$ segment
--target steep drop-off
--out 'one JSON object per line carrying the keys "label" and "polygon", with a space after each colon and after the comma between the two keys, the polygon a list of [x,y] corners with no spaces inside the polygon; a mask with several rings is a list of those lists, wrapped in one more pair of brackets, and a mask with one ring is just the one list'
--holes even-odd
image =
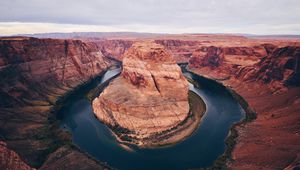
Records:
{"label": "steep drop-off", "polygon": [[[103,168],[98,163],[76,149],[63,145],[62,141],[68,141],[69,136],[59,131],[53,121],[53,107],[59,98],[74,88],[102,72],[109,64],[99,52],[101,50],[104,56],[113,57],[122,61],[122,55],[131,45],[133,41],[123,40],[115,40],[87,41],[83,44],[81,41],[26,38],[14,37],[16,38],[0,38],[0,115],[1,155],[0,159],[1,169],[9,168],[14,169],[28,169],[32,167],[38,167],[42,165],[42,169],[57,169],[61,168],[78,169],[86,168],[90,169]],[[257,114],[257,118],[250,123],[243,124],[237,127],[238,137],[232,155],[233,160],[226,164],[233,169],[281,169],[294,167],[299,163],[300,141],[299,128],[300,113],[299,84],[299,41],[277,40],[253,40],[240,36],[216,35],[196,35],[174,35],[157,37],[156,42],[162,45],[172,53],[177,62],[189,62],[189,68],[194,72],[220,81],[240,94],[246,99],[250,106]],[[136,75],[127,78],[127,82],[143,85],[143,81]],[[125,129],[116,128],[121,131]],[[126,134],[124,140],[128,139]],[[135,89],[137,85],[132,85]]]}
{"label": "steep drop-off", "polygon": [[[257,118],[250,123],[242,124],[237,127],[237,132],[238,136],[235,144],[229,147],[235,146],[232,153],[232,160],[226,164],[233,169],[282,169],[286,168],[299,167],[300,137],[299,132],[300,109],[299,100],[300,93],[299,82],[299,49],[300,45],[299,40],[279,39],[255,39],[225,36],[221,35],[190,35],[190,36],[166,38],[160,40],[164,46],[174,54],[178,54],[178,50],[181,49],[191,54],[186,57],[184,61],[189,61],[189,68],[194,72],[203,76],[217,80],[234,90],[244,98],[248,103],[251,109],[256,112]],[[197,41],[193,44],[187,44],[181,40],[190,41]]]}
{"label": "steep drop-off", "polygon": [[[229,48],[216,47],[212,46],[208,47],[203,47],[195,52],[189,61],[189,65],[191,69],[195,69],[206,75],[219,80],[232,78],[237,79],[243,81],[248,81],[262,83],[274,91],[280,90],[284,90],[285,86],[299,86],[299,72],[300,68],[299,64],[300,48],[295,46],[290,46],[282,47],[278,48],[274,47],[270,50],[269,45],[265,44],[265,50],[260,50],[260,53],[256,52],[243,52],[240,48],[228,50]],[[232,58],[234,54],[235,56],[244,55],[240,60],[245,63],[229,62],[225,58]],[[253,60],[252,64],[249,60]],[[228,51],[230,51],[229,55],[228,57]]]}
{"label": "steep drop-off", "polygon": [[89,40],[93,42],[94,42],[106,57],[108,57],[121,61],[123,58],[124,53],[129,49],[134,42],[134,40],[128,40],[116,39],[114,40],[99,40],[101,41]]}
{"label": "steep drop-off", "polygon": [[[53,118],[55,117],[54,108],[58,106],[58,100],[72,90],[82,84],[105,71],[110,64],[103,56],[95,44],[91,43],[87,44],[77,40],[36,39],[36,38],[13,37],[11,38],[0,38],[0,132],[2,140],[6,143],[6,147],[15,151],[20,157],[24,161],[30,166],[34,167],[38,167],[42,165],[48,155],[52,158],[62,153],[58,151],[52,154],[58,147],[63,145],[63,141],[68,140],[70,136],[59,130]],[[98,163],[70,147],[63,147],[64,154],[70,154],[70,158],[69,162],[65,160],[66,165],[64,167],[72,168],[72,162],[79,162],[76,168],[101,167]],[[47,169],[57,163],[56,167],[60,165],[57,159],[51,159],[51,164],[42,169]]]}
{"label": "steep drop-off", "polygon": [[[221,47],[208,47],[207,52],[199,55],[195,55],[190,59],[189,66],[191,70],[201,75],[218,80],[234,90],[247,100],[249,106],[257,113],[257,118],[250,123],[240,125],[237,128],[238,137],[232,155],[233,161],[230,161],[226,164],[233,169],[282,169],[286,167],[292,167],[299,163],[299,156],[300,148],[299,143],[300,137],[299,133],[300,107],[299,102],[300,98],[299,77],[299,63],[300,59],[299,46],[293,46],[277,47],[271,44],[264,44],[265,52],[258,53],[249,57],[246,53],[239,53],[240,49],[230,50],[231,55],[244,55],[244,60],[242,57],[242,63],[225,61],[229,50]],[[246,60],[254,60],[252,64]]]}

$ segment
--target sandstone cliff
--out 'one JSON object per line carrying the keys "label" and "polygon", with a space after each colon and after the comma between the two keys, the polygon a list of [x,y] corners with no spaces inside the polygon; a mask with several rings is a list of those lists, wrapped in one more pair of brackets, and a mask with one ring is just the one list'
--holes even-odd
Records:
{"label": "sandstone cliff", "polygon": [[114,40],[108,40],[94,41],[101,50],[104,56],[105,55],[107,57],[113,58],[117,60],[121,61],[124,54],[131,46],[134,42],[133,40],[128,40],[116,39]]}
{"label": "sandstone cliff", "polygon": [[202,73],[216,79],[223,80],[232,77],[242,81],[255,81],[261,83],[267,84],[273,91],[284,90],[285,86],[299,86],[299,47],[294,46],[276,47],[270,44],[263,44],[262,46],[249,48],[217,47],[212,46],[208,47],[203,47],[195,51],[189,62],[189,67],[192,69],[201,70]]}
{"label": "sandstone cliff", "polygon": [[[294,42],[287,40],[263,40],[255,41],[244,38],[219,35],[188,35],[176,36],[172,35],[169,39],[165,40],[165,36],[158,38],[157,43],[161,44],[175,56],[176,61],[188,61],[192,55],[190,66],[199,74],[220,80],[240,94],[246,99],[250,106],[257,114],[257,118],[252,122],[238,127],[238,139],[232,154],[233,161],[227,164],[233,169],[281,169],[293,167],[288,165],[300,162],[296,155],[300,152],[299,141],[299,111],[300,107],[299,88],[299,40]],[[55,126],[51,123],[52,107],[57,99],[77,85],[83,83],[89,79],[90,75],[86,76],[84,71],[80,72],[81,68],[85,67],[91,74],[93,60],[99,60],[93,57],[100,49],[104,56],[112,56],[121,59],[124,52],[131,46],[132,42],[118,40],[82,43],[81,41],[22,38],[1,38],[0,45],[0,134],[5,143],[0,143],[1,154],[0,161],[0,169],[15,167],[19,169],[30,169],[28,165],[38,167],[43,163],[42,169],[57,169],[61,168],[80,169],[99,169],[104,168],[96,162],[74,148],[62,147],[56,150],[56,144],[60,143],[60,137],[67,138],[65,134],[57,133]],[[98,72],[105,68],[107,61],[99,62],[100,68]],[[70,54],[79,56],[79,62],[74,62]],[[138,75],[132,81],[143,84]],[[287,90],[276,94],[272,92],[283,88]],[[209,49],[213,52],[208,55],[204,49]],[[121,133],[131,134],[127,130]],[[125,129],[117,128],[120,132]],[[80,68],[74,65],[79,63]],[[125,82],[131,82],[128,78]],[[211,50],[216,47],[218,50]]]}
{"label": "sandstone cliff", "polygon": [[274,86],[278,86],[279,88],[284,85],[289,86],[300,86],[300,47],[285,46],[287,47],[274,49],[270,54],[261,59],[261,61],[256,64],[252,66],[239,69],[237,73],[236,77],[248,81],[261,81],[267,84],[268,82]]}
{"label": "sandstone cliff", "polygon": [[123,61],[123,68],[121,76],[115,79],[104,91],[100,96],[93,101],[93,108],[96,115],[100,120],[112,127],[117,134],[119,133],[117,129],[120,128],[127,132],[128,141],[134,140],[134,143],[141,146],[146,145],[145,140],[156,134],[169,130],[175,127],[187,117],[189,112],[188,95],[188,83],[182,74],[180,68],[170,54],[164,50],[162,46],[149,42],[136,43],[125,53]]}
{"label": "sandstone cliff", "polygon": [[94,47],[90,48],[85,44],[77,40],[59,40],[45,39],[25,38],[27,39],[15,40],[4,40],[0,41],[0,52],[1,80],[0,84],[1,88],[0,105],[2,107],[6,107],[19,105],[22,106],[27,105],[27,103],[34,102],[38,100],[42,100],[53,104],[53,98],[62,94],[69,89],[75,87],[80,84],[97,75],[107,67],[107,63],[105,62],[101,53]]}
{"label": "sandstone cliff", "polygon": [[[84,43],[78,40],[67,40],[45,39],[15,37],[13,38],[0,38],[0,134],[6,143],[8,148],[16,151],[27,164],[34,167],[39,167],[45,160],[48,154],[54,151],[61,143],[60,137],[65,138],[65,134],[59,131],[57,126],[52,121],[55,116],[53,112],[53,107],[60,98],[73,89],[103,72],[110,64],[103,56],[96,45]],[[73,160],[77,162],[82,160]]]}
{"label": "sandstone cliff", "polygon": [[228,168],[237,169],[281,169],[295,167],[299,162],[299,153],[300,149],[299,144],[300,137],[298,132],[300,128],[299,123],[300,118],[299,109],[300,109],[299,100],[300,89],[299,86],[299,54],[300,44],[296,42],[279,42],[272,40],[267,43],[263,42],[257,42],[250,46],[247,41],[243,42],[238,46],[227,45],[228,43],[201,46],[193,52],[192,56],[189,62],[189,68],[193,71],[204,76],[215,79],[234,90],[244,98],[248,103],[250,107],[256,114],[256,119],[249,123],[240,125],[236,128],[238,136],[232,154],[232,161],[227,161]]}
{"label": "sandstone cliff", "polygon": [[0,169],[5,170],[34,170],[34,168],[32,168],[22,161],[18,154],[15,152],[8,149],[5,142],[1,141],[0,142]]}
{"label": "sandstone cliff", "polygon": [[191,40],[170,39],[157,39],[159,40],[155,40],[155,42],[162,45],[167,49],[171,51],[174,58],[177,62],[188,62],[189,58],[192,54],[194,50],[196,50],[201,43],[199,41]]}

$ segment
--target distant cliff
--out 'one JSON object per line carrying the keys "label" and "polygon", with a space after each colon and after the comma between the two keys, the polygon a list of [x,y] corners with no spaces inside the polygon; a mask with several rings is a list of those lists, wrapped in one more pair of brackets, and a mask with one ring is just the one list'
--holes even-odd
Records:
{"label": "distant cliff", "polygon": [[214,78],[221,79],[232,77],[242,81],[255,81],[267,84],[273,91],[281,90],[286,86],[300,86],[300,47],[294,46],[277,47],[270,44],[265,44],[261,46],[249,47],[215,47],[217,46],[202,47],[196,50],[195,51],[189,61],[190,68],[194,68],[202,70]]}

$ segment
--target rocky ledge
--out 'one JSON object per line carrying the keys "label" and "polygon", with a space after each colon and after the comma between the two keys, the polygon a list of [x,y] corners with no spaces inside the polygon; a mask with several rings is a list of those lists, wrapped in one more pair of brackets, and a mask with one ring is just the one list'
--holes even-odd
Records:
{"label": "rocky ledge", "polygon": [[[168,140],[174,132],[180,129],[176,128],[189,117],[188,86],[188,82],[183,75],[180,68],[176,63],[172,56],[160,45],[152,42],[137,42],[124,54],[123,65],[121,76],[112,81],[100,96],[93,101],[93,107],[96,117],[112,128],[113,131],[121,142],[135,144],[141,147],[149,147],[171,143],[181,140],[180,137],[172,141]],[[160,138],[164,138],[164,140],[156,140]],[[184,133],[183,137],[189,134]]]}

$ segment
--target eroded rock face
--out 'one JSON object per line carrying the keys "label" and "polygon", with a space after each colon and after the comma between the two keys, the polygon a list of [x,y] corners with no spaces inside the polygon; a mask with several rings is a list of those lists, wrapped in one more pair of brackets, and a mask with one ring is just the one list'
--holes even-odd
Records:
{"label": "eroded rock face", "polygon": [[86,44],[79,40],[63,40],[47,39],[25,38],[18,39],[0,40],[0,74],[1,78],[0,83],[1,90],[0,101],[0,107],[23,106],[27,104],[26,101],[37,100],[43,100],[50,103],[54,102],[52,99],[61,94],[79,85],[102,72],[108,66],[108,62],[103,57],[102,53],[94,46]]}
{"label": "eroded rock face", "polygon": [[194,54],[193,52],[193,56],[190,60],[190,65],[197,68],[200,67],[205,67],[207,66],[213,68],[220,66],[224,61],[224,53],[222,48],[213,46],[209,46],[211,47],[203,47],[199,49],[195,50]]}
{"label": "eroded rock face", "polygon": [[[103,56],[96,45],[83,43],[82,41],[75,40],[42,39],[21,37],[13,38],[0,38],[0,135],[5,142],[8,148],[16,152],[25,163],[32,167],[39,167],[46,160],[47,156],[51,151],[49,148],[55,149],[61,142],[60,134],[63,139],[65,137],[52,122],[54,116],[53,109],[60,97],[64,95],[85,82],[105,71],[110,64]],[[0,168],[3,162],[6,162],[6,157],[0,157]],[[73,161],[77,162],[76,157]]]}
{"label": "eroded rock face", "polygon": [[108,40],[96,41],[96,43],[99,47],[104,55],[121,61],[124,53],[125,53],[125,51],[129,49],[133,43],[133,41],[131,40],[123,40],[119,39],[117,40]]}
{"label": "eroded rock face", "polygon": [[[125,129],[128,133],[127,137],[135,141],[137,145],[144,146],[143,140],[157,134],[175,127],[187,117],[189,111],[188,96],[188,83],[182,74],[180,67],[176,63],[170,54],[164,50],[162,46],[151,42],[140,42],[135,44],[124,54],[123,64],[123,68],[121,76],[115,79],[104,91],[100,96],[93,101],[93,108],[96,115],[100,120],[112,127]],[[117,130],[113,130],[118,134]]]}
{"label": "eroded rock face", "polygon": [[231,77],[243,81],[254,81],[268,85],[274,92],[286,90],[284,86],[299,86],[300,82],[299,69],[299,55],[300,57],[299,47],[293,46],[277,47],[271,44],[264,44],[260,46],[248,47],[216,47],[212,46],[208,47],[202,47],[196,50],[195,51],[189,61],[189,67],[193,69],[199,69],[202,74],[207,74],[211,77],[217,79],[228,79]]}
{"label": "eroded rock face", "polygon": [[199,41],[187,40],[169,39],[157,39],[159,40],[155,40],[155,42],[162,45],[171,52],[174,58],[177,62],[188,62],[189,58],[194,50],[197,49],[198,45],[200,45],[200,43]]}
{"label": "eroded rock face", "polygon": [[22,161],[18,154],[15,152],[8,149],[5,142],[1,141],[0,142],[0,169],[7,170],[34,170],[36,169],[32,168]]}
{"label": "eroded rock face", "polygon": [[[298,154],[299,152],[299,142],[300,137],[295,129],[299,129],[299,125],[295,122],[299,119],[299,113],[300,103],[299,96],[300,92],[299,83],[299,45],[295,45],[291,43],[281,46],[273,42],[269,44],[256,45],[251,47],[244,45],[248,48],[224,47],[223,50],[225,59],[222,64],[217,67],[214,64],[208,65],[203,64],[202,58],[208,55],[193,55],[193,59],[191,59],[189,65],[191,69],[201,75],[216,79],[232,89],[242,96],[256,113],[257,118],[251,122],[237,127],[238,135],[237,142],[232,153],[233,161],[228,161],[227,164],[231,169],[286,169],[293,169],[299,160]],[[223,57],[219,56],[220,60]]]}
{"label": "eroded rock face", "polygon": [[[276,49],[271,53],[265,57],[258,63],[252,67],[249,68],[253,70],[250,75],[250,73],[246,74],[245,70],[239,76],[245,80],[260,80],[264,82],[265,83],[269,83],[278,81],[287,85],[300,85],[300,65],[299,67],[300,61],[300,49],[299,47],[295,47],[287,46],[288,47],[278,48]],[[254,67],[255,69],[252,68]]]}

